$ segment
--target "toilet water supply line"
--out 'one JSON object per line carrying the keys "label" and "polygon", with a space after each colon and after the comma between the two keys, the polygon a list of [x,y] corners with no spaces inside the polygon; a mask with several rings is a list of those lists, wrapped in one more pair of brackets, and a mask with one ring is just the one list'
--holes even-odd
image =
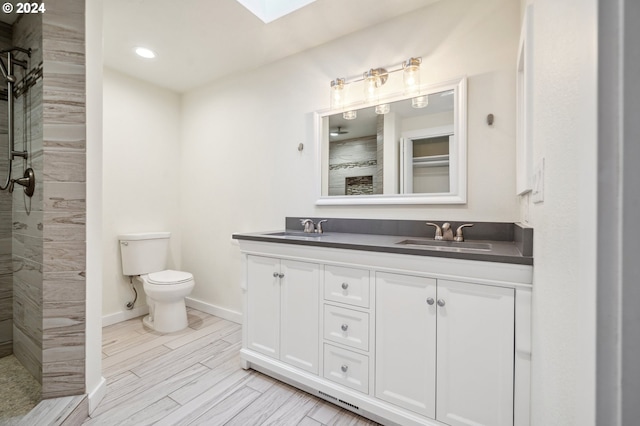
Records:
{"label": "toilet water supply line", "polygon": [[135,288],[133,280],[133,276],[129,276],[130,280],[131,287],[134,293],[134,297],[133,301],[130,301],[125,304],[127,305],[125,305],[128,310],[132,310],[133,309],[138,296],[137,290]]}

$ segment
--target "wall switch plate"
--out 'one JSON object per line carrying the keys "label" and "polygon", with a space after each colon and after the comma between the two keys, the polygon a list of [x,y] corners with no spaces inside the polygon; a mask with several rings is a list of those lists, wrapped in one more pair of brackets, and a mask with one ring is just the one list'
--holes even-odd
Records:
{"label": "wall switch plate", "polygon": [[534,169],[532,191],[531,195],[533,203],[540,203],[544,201],[544,157],[538,163]]}

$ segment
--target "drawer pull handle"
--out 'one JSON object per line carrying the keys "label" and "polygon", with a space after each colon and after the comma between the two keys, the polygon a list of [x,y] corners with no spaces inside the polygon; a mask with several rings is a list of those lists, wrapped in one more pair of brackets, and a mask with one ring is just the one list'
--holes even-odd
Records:
{"label": "drawer pull handle", "polygon": [[348,366],[346,365],[342,365],[341,367],[341,371],[346,373],[348,369]]}
{"label": "drawer pull handle", "polygon": [[433,305],[435,301],[434,300],[434,299],[430,297],[426,299],[427,304],[429,305]]}
{"label": "drawer pull handle", "polygon": [[341,286],[343,290],[347,290],[349,286],[349,284],[345,282],[343,282]]}
{"label": "drawer pull handle", "polygon": [[342,324],[341,327],[342,331],[345,331],[345,333],[348,329],[348,324]]}
{"label": "drawer pull handle", "polygon": [[439,299],[437,302],[438,306],[442,307],[445,306],[445,301],[443,299]]}

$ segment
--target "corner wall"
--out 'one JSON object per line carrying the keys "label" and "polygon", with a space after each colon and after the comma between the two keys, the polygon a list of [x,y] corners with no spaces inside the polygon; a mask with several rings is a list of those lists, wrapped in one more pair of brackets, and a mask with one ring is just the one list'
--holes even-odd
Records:
{"label": "corner wall", "polygon": [[[171,231],[171,254],[168,266],[175,269],[180,268],[180,226],[178,204],[180,193],[184,188],[180,186],[180,98],[178,94],[105,67],[103,83],[104,94],[103,139],[103,223],[102,227],[103,289],[102,316],[115,318],[114,322],[127,319],[126,315],[140,316],[146,306],[145,296],[141,285],[137,284],[138,298],[135,311],[127,311],[124,304],[134,299],[128,279],[122,272],[118,234],[136,232]],[[208,181],[199,182],[188,183],[206,192],[210,189]]]}
{"label": "corner wall", "polygon": [[85,0],[57,0],[47,6],[47,11],[42,15],[43,53],[43,167],[40,183],[43,189],[43,332],[42,399],[85,393],[86,286],[86,98],[85,75]]}
{"label": "corner wall", "polygon": [[523,200],[521,215],[534,227],[534,266],[532,340],[532,425],[590,426],[595,424],[595,345],[597,190],[597,56],[597,0],[591,0],[535,0],[534,5],[534,77],[533,116],[534,167],[543,157],[545,162],[544,199],[543,203],[532,203],[527,195]]}

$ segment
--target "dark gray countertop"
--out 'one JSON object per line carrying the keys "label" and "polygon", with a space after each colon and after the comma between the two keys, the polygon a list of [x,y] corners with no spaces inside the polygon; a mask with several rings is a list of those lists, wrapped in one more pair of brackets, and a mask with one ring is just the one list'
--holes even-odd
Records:
{"label": "dark gray countertop", "polygon": [[[415,255],[494,262],[528,265],[533,265],[533,256],[522,256],[515,241],[475,240],[467,240],[463,243],[447,242],[438,242],[426,237],[412,237],[405,235],[389,235],[337,232],[326,232],[322,234],[305,234],[299,231],[270,231],[265,232],[233,234],[232,239],[321,247]],[[461,248],[466,242],[475,245],[490,244],[490,248],[475,249]],[[412,244],[402,244],[401,242],[411,240]],[[428,244],[423,247],[419,244]]]}

